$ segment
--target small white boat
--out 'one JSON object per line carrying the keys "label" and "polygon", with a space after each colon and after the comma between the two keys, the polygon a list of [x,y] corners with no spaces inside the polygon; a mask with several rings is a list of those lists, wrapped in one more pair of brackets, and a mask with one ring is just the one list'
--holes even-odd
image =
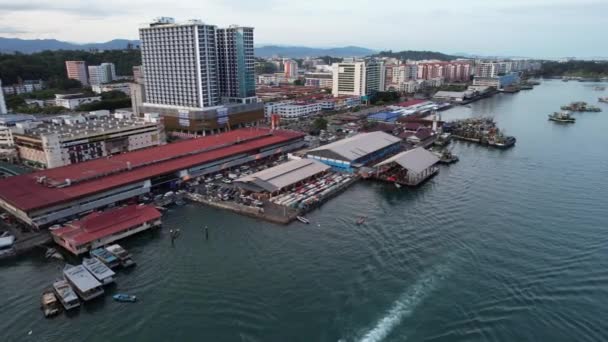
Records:
{"label": "small white boat", "polygon": [[402,186],[402,185],[398,183],[394,183],[396,188],[400,189]]}
{"label": "small white boat", "polygon": [[296,219],[305,224],[309,224],[310,222],[309,220],[304,217],[300,216],[297,216]]}
{"label": "small white boat", "polygon": [[130,267],[135,265],[135,263],[132,259],[132,257],[130,253],[118,244],[114,244],[107,247],[106,248],[107,251],[111,253],[119,259],[120,261],[121,266],[124,268]]}

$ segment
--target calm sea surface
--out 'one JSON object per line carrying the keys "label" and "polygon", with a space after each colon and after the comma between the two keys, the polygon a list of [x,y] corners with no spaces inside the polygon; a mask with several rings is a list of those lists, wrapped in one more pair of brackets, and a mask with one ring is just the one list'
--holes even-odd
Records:
{"label": "calm sea surface", "polygon": [[[40,292],[59,276],[62,262],[45,260],[41,252],[13,262],[0,264],[0,341],[564,341],[608,341],[608,313],[608,105],[599,104],[605,112],[575,114],[577,121],[573,126],[547,122],[547,115],[570,101],[583,100],[597,105],[597,98],[608,94],[593,90],[595,83],[547,81],[533,90],[501,95],[442,113],[444,119],[492,115],[506,132],[518,138],[516,147],[504,152],[466,143],[452,144],[461,162],[442,169],[439,175],[415,191],[371,182],[360,182],[307,217],[313,222],[308,226],[295,223],[286,228],[193,204],[170,210],[164,219],[164,229],[127,240],[124,244],[133,254],[138,266],[130,272],[120,272],[113,292],[134,293],[142,300],[135,304],[117,304],[108,296],[73,313],[46,320],[39,309]],[[182,235],[173,249],[168,234],[169,228],[181,228]],[[360,226],[353,224],[357,215],[368,215],[367,223]],[[210,241],[205,241],[202,225],[210,226]]]}

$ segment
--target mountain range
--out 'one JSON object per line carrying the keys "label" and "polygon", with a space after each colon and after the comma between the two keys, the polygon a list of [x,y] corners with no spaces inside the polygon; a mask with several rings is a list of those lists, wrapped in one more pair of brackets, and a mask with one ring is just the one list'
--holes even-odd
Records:
{"label": "mountain range", "polygon": [[[129,43],[135,46],[139,46],[139,40],[135,40],[117,39],[102,43],[77,44],[53,39],[32,39],[4,38],[0,37],[0,53],[12,53],[17,52],[29,54],[47,50],[88,50],[92,49],[107,50],[125,49]],[[255,46],[255,53],[257,57],[270,57],[276,55],[294,58],[300,58],[310,56],[322,56],[329,55],[335,57],[359,57],[373,54],[377,51],[360,47],[352,46],[333,48],[315,48],[299,46],[289,46],[265,45],[265,46]]]}
{"label": "mountain range", "polygon": [[34,39],[30,40],[26,39],[10,38],[6,38],[0,37],[0,52],[5,53],[11,53],[18,52],[30,54],[47,50],[88,50],[92,49],[107,50],[125,49],[129,43],[135,45],[139,45],[139,41],[137,40],[116,39],[103,43],[98,43],[80,44],[61,41],[54,39]]}

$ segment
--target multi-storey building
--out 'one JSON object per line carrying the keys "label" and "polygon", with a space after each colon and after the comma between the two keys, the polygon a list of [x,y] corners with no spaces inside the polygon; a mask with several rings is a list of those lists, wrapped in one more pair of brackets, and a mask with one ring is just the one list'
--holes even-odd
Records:
{"label": "multi-storey building", "polygon": [[89,85],[98,85],[111,82],[116,79],[115,65],[112,63],[103,63],[96,66],[88,66],[89,80]]}
{"label": "multi-storey building", "polygon": [[219,85],[220,95],[223,102],[239,102],[243,103],[256,102],[255,95],[255,69],[253,28],[249,27],[242,27],[233,25],[229,27],[217,30],[218,63],[219,67]]}
{"label": "multi-storey building", "polygon": [[332,73],[320,72],[310,72],[305,74],[305,85],[308,86],[322,88],[332,88],[333,84],[333,77]]}
{"label": "multi-storey building", "polygon": [[[7,114],[8,112],[4,96],[4,92],[0,90],[0,115]],[[0,89],[2,89],[2,82],[0,79]]]}
{"label": "multi-storey building", "polygon": [[365,95],[370,95],[376,92],[380,92],[385,90],[385,68],[383,60],[373,59],[369,59],[365,64],[365,70],[366,74],[365,81],[365,87],[366,91]]}
{"label": "multi-storey building", "polygon": [[366,73],[365,62],[361,61],[356,62],[348,62],[336,63],[332,64],[333,76],[332,94],[336,97],[345,95],[354,96],[366,96]]}
{"label": "multi-storey building", "polygon": [[2,92],[6,95],[15,95],[27,93],[44,89],[45,85],[42,80],[24,80],[16,84],[10,85],[6,85],[2,86]]}
{"label": "multi-storey building", "polygon": [[142,60],[145,76],[146,104],[197,109],[216,106],[220,104],[218,73],[216,26],[206,24],[198,20],[190,20],[184,23],[177,24],[173,18],[158,18],[147,26],[140,28],[140,33]]}
{"label": "multi-storey building", "polygon": [[65,64],[66,65],[67,77],[70,79],[74,79],[80,81],[84,86],[88,85],[88,80],[86,63],[83,61],[66,61]]}
{"label": "multi-storey building", "polygon": [[93,119],[89,119],[84,116],[66,116],[55,118],[51,122],[41,123],[32,123],[13,132],[13,140],[21,159],[36,167],[43,168],[52,168],[76,163],[84,161],[158,145],[166,143],[162,125],[137,118],[121,119],[110,117],[106,112],[106,115],[92,115]]}
{"label": "multi-storey building", "polygon": [[460,82],[469,80],[471,71],[471,67],[470,63],[458,61],[444,62],[436,61],[438,62],[422,62],[417,64],[417,78],[420,79],[427,80],[439,78],[442,78],[449,82],[454,82],[458,81]]}
{"label": "multi-storey building", "polygon": [[265,104],[265,113],[267,117],[274,114],[278,115],[282,118],[287,119],[291,119],[309,116],[319,113],[323,109],[320,102],[314,101],[310,102],[306,102],[286,101],[287,102],[269,103]]}
{"label": "multi-storey building", "polygon": [[255,96],[239,97],[243,95],[252,95],[252,72],[254,65],[252,60],[253,32],[250,28],[231,27],[225,30],[218,30],[216,26],[205,24],[199,20],[192,20],[177,24],[173,18],[159,18],[140,29],[140,35],[145,88],[145,101],[139,108],[138,113],[157,113],[162,116],[167,129],[174,131],[178,130],[190,134],[213,134],[241,127],[256,125],[264,120],[263,106]]}
{"label": "multi-storey building", "polygon": [[289,79],[294,79],[298,77],[298,65],[296,61],[289,59],[285,59],[284,61],[283,59],[284,73],[286,78]]}

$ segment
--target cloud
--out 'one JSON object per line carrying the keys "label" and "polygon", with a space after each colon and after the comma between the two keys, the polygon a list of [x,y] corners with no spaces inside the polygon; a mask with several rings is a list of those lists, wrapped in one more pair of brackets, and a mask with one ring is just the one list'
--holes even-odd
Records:
{"label": "cloud", "polygon": [[34,1],[20,2],[15,2],[11,0],[0,0],[0,12],[58,12],[67,13],[83,17],[103,17],[123,15],[128,13],[129,9],[116,3],[106,2],[100,2],[76,0]]}
{"label": "cloud", "polygon": [[11,35],[16,34],[26,34],[30,32],[28,31],[14,27],[8,26],[0,26],[0,34],[7,34]]}

